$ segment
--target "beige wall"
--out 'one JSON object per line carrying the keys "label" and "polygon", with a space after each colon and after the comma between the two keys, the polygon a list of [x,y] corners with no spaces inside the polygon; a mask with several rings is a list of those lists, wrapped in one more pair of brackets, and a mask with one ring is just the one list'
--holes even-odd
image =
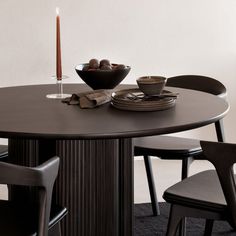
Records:
{"label": "beige wall", "polygon": [[[76,0],[59,1],[47,0],[0,0],[0,68],[1,74],[0,87],[7,86],[28,84],[51,83],[50,75],[55,74],[55,9],[58,5],[61,10],[61,18],[63,69],[64,73],[70,76],[69,82],[82,82],[75,73],[74,68],[76,64],[87,61],[91,58],[108,58],[112,61],[131,65],[132,70],[123,83],[135,83],[136,78],[142,75],[160,75],[171,76],[181,74],[201,74],[214,77],[222,82],[227,86],[231,108],[230,112],[225,119],[225,128],[228,141],[236,142],[235,122],[236,118],[236,10],[236,0],[148,0],[144,1],[136,0]],[[199,131],[189,132],[184,135],[214,139],[214,131],[211,127]]]}

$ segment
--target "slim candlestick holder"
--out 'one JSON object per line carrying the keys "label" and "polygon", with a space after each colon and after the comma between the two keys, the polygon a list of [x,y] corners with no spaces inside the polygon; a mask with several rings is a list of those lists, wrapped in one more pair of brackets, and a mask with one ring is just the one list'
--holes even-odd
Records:
{"label": "slim candlestick holder", "polygon": [[62,99],[68,97],[72,96],[70,95],[72,94],[67,94],[63,93],[63,79],[65,79],[69,77],[65,75],[63,75],[62,78],[58,79],[56,76],[52,76],[53,79],[56,79],[56,81],[58,93],[53,94],[49,94],[45,96],[48,98],[53,99]]}

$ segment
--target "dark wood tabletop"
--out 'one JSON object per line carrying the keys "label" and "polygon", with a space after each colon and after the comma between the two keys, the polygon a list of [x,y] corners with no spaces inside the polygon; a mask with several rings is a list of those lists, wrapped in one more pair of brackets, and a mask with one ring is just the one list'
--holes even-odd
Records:
{"label": "dark wood tabletop", "polygon": [[[125,111],[116,109],[109,104],[103,105],[94,109],[81,109],[76,105],[67,105],[58,100],[45,98],[47,94],[56,93],[56,85],[34,85],[30,86],[9,87],[0,89],[0,109],[1,113],[0,120],[0,137],[9,138],[16,137],[70,139],[91,139],[146,136],[150,135],[172,133],[195,128],[209,124],[224,117],[230,107],[224,100],[212,95],[198,91],[174,88],[168,88],[174,92],[178,92],[179,96],[176,102],[176,106],[168,110],[151,112],[147,112]],[[69,93],[76,93],[91,90],[87,85],[76,84],[68,84],[64,86],[64,92]],[[124,85],[119,88],[129,88],[136,87],[135,85]]]}

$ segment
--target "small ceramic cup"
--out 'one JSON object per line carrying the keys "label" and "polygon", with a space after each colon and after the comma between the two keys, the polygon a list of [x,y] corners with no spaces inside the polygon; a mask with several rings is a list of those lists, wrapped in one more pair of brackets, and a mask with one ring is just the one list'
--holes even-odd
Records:
{"label": "small ceramic cup", "polygon": [[139,87],[139,88],[145,95],[150,96],[160,95],[166,83],[167,79],[166,77],[160,76],[144,76],[137,79],[137,83]]}

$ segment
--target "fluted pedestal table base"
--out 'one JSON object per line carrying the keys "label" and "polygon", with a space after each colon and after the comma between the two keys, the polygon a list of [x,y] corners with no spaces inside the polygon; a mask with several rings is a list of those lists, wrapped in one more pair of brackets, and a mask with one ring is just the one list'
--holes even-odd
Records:
{"label": "fluted pedestal table base", "polygon": [[[54,202],[68,208],[68,214],[62,222],[62,236],[129,236],[133,235],[133,157],[132,140],[128,138],[122,139],[86,140],[51,140],[44,139],[40,140],[22,139],[9,139],[9,157],[12,162],[22,165],[35,166],[55,155],[60,156],[60,168],[58,177],[55,184],[53,199]],[[10,193],[10,198],[19,197],[21,191],[17,188],[11,188]]]}

